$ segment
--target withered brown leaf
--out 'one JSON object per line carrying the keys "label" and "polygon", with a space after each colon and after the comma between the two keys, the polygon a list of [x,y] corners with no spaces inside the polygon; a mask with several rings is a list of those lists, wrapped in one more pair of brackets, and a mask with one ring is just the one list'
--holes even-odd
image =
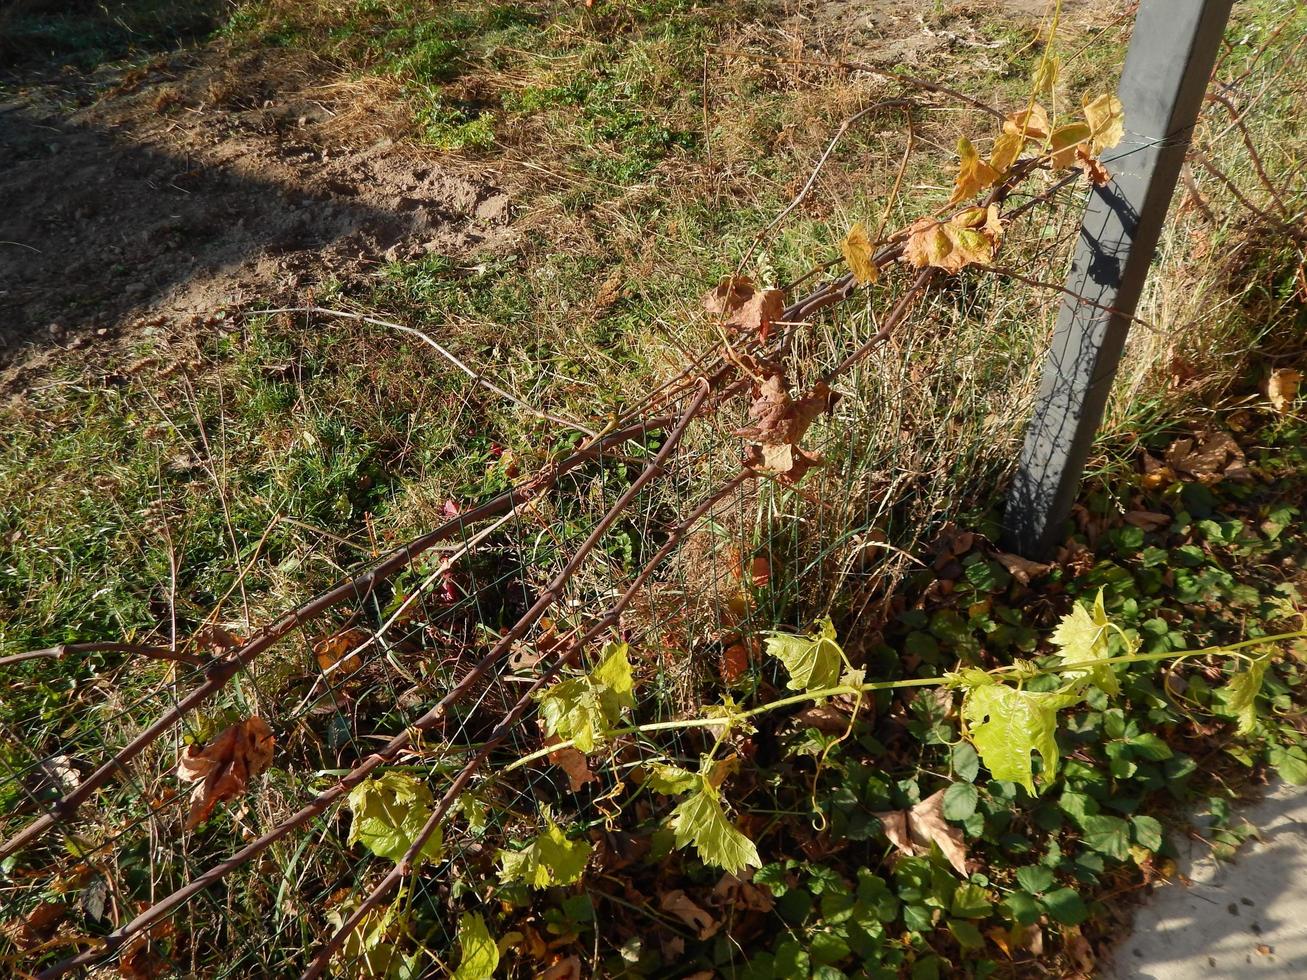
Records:
{"label": "withered brown leaf", "polygon": [[252,716],[230,726],[208,745],[191,744],[184,748],[177,762],[177,776],[181,781],[197,783],[192,793],[192,807],[186,823],[186,829],[192,829],[208,818],[218,803],[235,798],[246,791],[250,780],[262,773],[272,761],[275,740],[267,724],[259,716]]}
{"label": "withered brown leaf", "polygon": [[1035,562],[1014,554],[1004,553],[997,553],[996,557],[1006,570],[1023,585],[1028,585],[1031,580],[1047,573],[1051,567],[1049,564]]}
{"label": "withered brown leaf", "polygon": [[962,830],[947,823],[942,811],[943,799],[946,790],[942,789],[908,809],[873,814],[880,820],[888,838],[898,850],[910,856],[928,853],[932,843],[936,844],[953,867],[964,879],[969,876],[966,868],[967,852]]}
{"label": "withered brown leaf", "polygon": [[721,923],[695,902],[681,889],[675,889],[661,894],[659,904],[663,910],[672,914],[696,931],[699,939],[707,939],[714,935],[721,928]]}
{"label": "withered brown leaf", "polygon": [[[588,767],[585,754],[570,745],[558,748],[548,754],[548,761],[561,768],[568,777],[569,787],[572,792],[577,792],[591,782],[595,782],[599,779]],[[551,736],[545,740],[546,746],[562,742],[557,737]]]}
{"label": "withered brown leaf", "polygon": [[768,339],[772,325],[782,318],[784,307],[784,291],[774,288],[759,288],[746,276],[724,277],[716,287],[703,296],[703,307],[711,314],[724,318],[724,325],[737,331],[748,333],[756,332],[763,341]]}
{"label": "withered brown leaf", "polygon": [[349,628],[332,635],[319,638],[313,645],[313,651],[321,669],[339,674],[350,674],[362,667],[361,657],[350,652],[370,640],[371,636],[367,631],[356,628]]}

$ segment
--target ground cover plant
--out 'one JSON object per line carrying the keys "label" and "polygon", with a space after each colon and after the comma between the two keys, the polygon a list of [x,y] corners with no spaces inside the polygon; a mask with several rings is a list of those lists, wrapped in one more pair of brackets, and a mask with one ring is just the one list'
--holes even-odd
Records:
{"label": "ground cover plant", "polygon": [[[1218,848],[1241,838],[1227,800],[1269,765],[1296,782],[1306,775],[1297,704],[1303,435],[1294,372],[1302,349],[1299,126],[1276,41],[1295,34],[1281,4],[1250,7],[1222,67],[1262,112],[1211,106],[1208,133],[1153,293],[1067,549],[1046,567],[996,552],[994,488],[1018,435],[1049,292],[1074,216],[1075,191],[1018,190],[1017,153],[1057,175],[1092,162],[1112,133],[1110,17],[1087,50],[1044,23],[1002,48],[999,121],[945,93],[907,111],[899,82],[768,43],[742,8],[726,18],[687,6],[511,9],[265,4],[239,8],[219,43],[305,47],[395,89],[417,138],[443,151],[552,169],[528,199],[540,210],[513,255],[391,260],[361,280],[322,284],[314,306],[373,311],[432,333],[459,356],[433,361],[418,336],[322,312],[229,314],[229,327],[179,359],[157,339],[97,377],[72,362],[25,396],[6,422],[7,508],[5,650],[98,640],[4,666],[22,680],[4,699],[7,837],[198,685],[222,694],[134,760],[59,833],[5,857],[12,963],[31,970],[83,952],[242,847],[260,851],[175,916],[146,922],[116,946],[122,973],[326,970],[347,974],[817,976],[1088,971],[1120,898],[1166,874],[1165,820],[1194,798],[1210,800]],[[452,525],[451,541],[384,585],[355,584],[338,617],[290,627],[242,670],[229,669],[285,607],[437,524]],[[838,254],[867,289],[827,316],[777,316],[785,286]],[[697,419],[704,396],[685,364],[741,374],[719,422]],[[258,844],[316,795],[335,794],[300,833]],[[622,429],[669,380],[660,425]],[[535,488],[518,511],[476,509],[513,485]],[[460,358],[516,393],[514,402],[464,378]],[[525,610],[557,591],[550,615],[514,635]],[[1063,125],[1043,131],[1030,99],[1046,99]],[[878,103],[873,134],[839,124]],[[971,30],[965,15],[939,13],[931,31]],[[768,343],[786,345],[788,379],[765,360]],[[613,503],[638,490],[638,505],[604,525]],[[545,165],[522,150],[530,138],[552,146]],[[497,649],[508,664],[467,679]],[[1014,178],[996,213],[982,198]],[[403,751],[371,760],[400,731]],[[705,82],[710,54],[730,69]],[[559,579],[582,547],[590,561]],[[793,218],[768,226],[798,196]]]}

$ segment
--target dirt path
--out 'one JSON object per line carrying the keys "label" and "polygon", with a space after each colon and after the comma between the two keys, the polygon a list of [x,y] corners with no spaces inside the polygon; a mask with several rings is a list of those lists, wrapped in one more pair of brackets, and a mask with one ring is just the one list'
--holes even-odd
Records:
{"label": "dirt path", "polygon": [[126,331],[143,322],[211,315],[231,305],[302,299],[307,289],[328,278],[347,281],[390,259],[432,252],[455,254],[502,244],[510,237],[511,204],[493,172],[473,170],[386,135],[391,122],[359,86],[329,84],[327,69],[306,56],[278,49],[241,56],[213,47],[169,57],[149,69],[126,74],[96,102],[68,114],[45,87],[0,107],[0,155],[6,158],[0,189],[0,361],[33,357],[43,345],[79,345],[88,334]]}
{"label": "dirt path", "polygon": [[1107,980],[1184,980],[1197,976],[1230,977],[1268,976],[1299,977],[1307,975],[1307,821],[1307,789],[1282,784],[1242,815],[1260,832],[1258,838],[1247,843],[1233,862],[1217,864],[1201,841],[1179,840],[1181,858],[1177,876],[1153,895],[1135,914],[1133,934],[1122,943]]}

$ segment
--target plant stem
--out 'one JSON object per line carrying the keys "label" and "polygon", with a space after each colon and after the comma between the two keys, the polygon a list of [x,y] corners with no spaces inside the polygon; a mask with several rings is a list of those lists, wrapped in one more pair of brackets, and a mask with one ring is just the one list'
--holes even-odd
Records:
{"label": "plant stem", "polygon": [[[842,685],[808,691],[783,698],[746,710],[719,716],[691,718],[629,726],[612,730],[607,735],[613,736],[733,725],[740,721],[793,705],[843,695],[860,696],[878,691],[922,687],[944,686],[953,682],[950,677],[940,677],[872,682],[861,685]],[[1143,663],[1183,659],[1196,656],[1228,654],[1250,646],[1265,645],[1307,637],[1307,629],[1292,632],[1254,638],[1227,645],[1174,652],[1125,655],[1082,663],[1061,664],[1048,667],[1047,671],[1057,673],[1084,669],[1088,666]],[[518,769],[561,749],[574,746],[573,740],[567,740],[519,757],[499,771],[506,773]],[[1010,671],[1011,667],[1001,667],[990,673],[1000,674]]]}

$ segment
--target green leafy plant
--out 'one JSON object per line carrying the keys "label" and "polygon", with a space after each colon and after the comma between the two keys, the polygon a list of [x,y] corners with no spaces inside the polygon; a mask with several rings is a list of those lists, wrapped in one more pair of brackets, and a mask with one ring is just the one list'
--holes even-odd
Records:
{"label": "green leafy plant", "polygon": [[[367,779],[349,792],[348,803],[353,815],[348,844],[361,843],[379,857],[399,862],[413,845],[432,812],[433,798],[429,788],[417,779],[400,771],[390,770],[377,777]],[[440,859],[443,847],[440,826],[424,843],[418,857],[433,861]]]}

